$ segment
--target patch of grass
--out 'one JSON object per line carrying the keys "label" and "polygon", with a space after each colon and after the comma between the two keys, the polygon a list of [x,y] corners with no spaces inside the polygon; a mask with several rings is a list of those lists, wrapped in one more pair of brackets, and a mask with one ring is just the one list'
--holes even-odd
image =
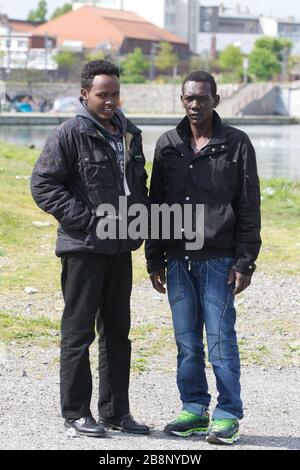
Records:
{"label": "patch of grass", "polygon": [[130,335],[133,347],[134,356],[132,362],[132,368],[137,372],[144,372],[150,370],[150,362],[154,356],[161,356],[168,354],[172,351],[172,358],[175,354],[175,346],[173,330],[169,327],[158,327],[152,324],[145,324],[132,328]]}
{"label": "patch of grass", "polygon": [[57,336],[59,335],[60,323],[42,317],[33,319],[18,315],[14,315],[7,313],[0,313],[0,321],[1,341],[8,343],[12,341],[20,343],[30,341],[30,344],[37,344],[45,346],[45,343],[52,344],[57,343]]}
{"label": "patch of grass", "polygon": [[131,366],[131,370],[135,372],[141,373],[146,372],[149,370],[147,362],[145,358],[139,358],[133,360]]}
{"label": "patch of grass", "polygon": [[[1,201],[0,214],[0,288],[2,292],[19,291],[30,285],[38,289],[41,293],[58,290],[60,283],[60,260],[55,257],[54,252],[57,223],[52,217],[42,212],[35,204],[31,197],[28,178],[31,174],[33,166],[39,151],[0,142],[0,197]],[[300,273],[300,183],[294,183],[283,180],[278,179],[262,181],[262,232],[263,244],[258,262],[259,269],[270,273],[295,274]],[[145,265],[144,247],[133,253],[134,275],[134,283],[148,278]],[[33,225],[33,221],[47,222],[52,225],[39,228]],[[152,165],[148,161],[146,167],[149,175],[148,184],[150,179]]]}
{"label": "patch of grass", "polygon": [[248,365],[252,364],[261,365],[265,364],[266,360],[266,357],[270,355],[270,351],[269,350],[266,346],[262,345],[257,346],[254,350],[253,346],[248,345],[246,341],[242,340],[238,341],[240,356],[241,364],[244,365]]}
{"label": "patch of grass", "polygon": [[292,182],[281,179],[274,179],[272,180],[262,180],[261,184],[262,204],[262,237],[263,243],[258,261],[259,268],[270,273],[278,272],[291,275],[300,273],[300,183]]}

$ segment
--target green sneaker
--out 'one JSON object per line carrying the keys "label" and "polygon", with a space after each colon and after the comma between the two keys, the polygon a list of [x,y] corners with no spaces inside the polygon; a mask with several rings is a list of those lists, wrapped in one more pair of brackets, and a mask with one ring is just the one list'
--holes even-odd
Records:
{"label": "green sneaker", "polygon": [[207,411],[203,415],[199,415],[183,410],[175,420],[170,423],[164,428],[164,432],[168,434],[183,437],[187,437],[191,435],[206,435],[208,430],[209,424],[209,415]]}
{"label": "green sneaker", "polygon": [[214,444],[232,444],[239,439],[239,423],[237,419],[218,419],[212,421],[208,432],[208,436],[206,438],[207,442]]}

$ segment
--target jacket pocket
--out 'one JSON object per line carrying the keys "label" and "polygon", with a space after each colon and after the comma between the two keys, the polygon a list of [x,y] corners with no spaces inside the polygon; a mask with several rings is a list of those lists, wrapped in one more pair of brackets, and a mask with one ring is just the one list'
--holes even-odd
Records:
{"label": "jacket pocket", "polygon": [[83,172],[85,181],[89,189],[94,189],[99,187],[102,188],[110,188],[115,186],[114,177],[112,167],[108,157],[104,155],[101,160],[96,161],[91,159],[89,155],[85,156],[85,154],[82,158]]}
{"label": "jacket pocket", "polygon": [[99,221],[103,223],[109,218],[106,217],[101,217],[101,221],[98,217],[90,228],[89,232],[85,240],[85,246],[96,251],[96,252],[108,254],[116,254],[119,249],[120,243],[118,239],[114,235],[114,233],[109,236],[105,238],[99,238],[99,231],[97,234],[97,226]]}
{"label": "jacket pocket", "polygon": [[228,160],[225,155],[219,156],[213,156],[209,155],[209,166],[210,180],[218,193],[222,197],[231,197],[231,195],[235,194],[236,190],[238,175],[238,169],[236,160]]}

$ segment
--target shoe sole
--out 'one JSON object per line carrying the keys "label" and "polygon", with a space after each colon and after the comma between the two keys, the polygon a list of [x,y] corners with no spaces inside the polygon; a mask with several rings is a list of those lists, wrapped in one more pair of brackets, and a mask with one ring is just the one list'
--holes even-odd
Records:
{"label": "shoe sole", "polygon": [[231,438],[224,438],[218,437],[215,435],[214,434],[207,436],[206,441],[211,444],[231,445],[238,441],[239,439],[239,434],[237,433]]}
{"label": "shoe sole", "polygon": [[208,432],[208,428],[207,430],[202,429],[204,430],[191,430],[183,432],[177,431],[164,431],[166,434],[181,437],[189,437],[193,435],[198,436],[206,436]]}
{"label": "shoe sole", "polygon": [[72,429],[77,435],[81,436],[99,438],[105,438],[106,436],[105,430],[103,433],[99,434],[92,433],[86,432],[81,432],[77,430],[72,426],[68,425],[65,424],[64,427],[68,430]]}
{"label": "shoe sole", "polygon": [[116,431],[120,431],[125,433],[134,434],[144,435],[148,435],[150,434],[150,430],[148,431],[141,431],[127,430],[119,426],[108,423],[102,422],[100,423],[107,429],[113,430]]}

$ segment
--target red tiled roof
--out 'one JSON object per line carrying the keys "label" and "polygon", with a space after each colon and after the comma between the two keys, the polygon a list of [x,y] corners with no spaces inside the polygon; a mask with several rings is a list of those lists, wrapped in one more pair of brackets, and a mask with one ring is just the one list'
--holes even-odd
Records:
{"label": "red tiled roof", "polygon": [[35,29],[40,26],[38,25],[40,24],[34,25],[33,22],[29,22],[11,19],[8,19],[8,23],[14,32],[23,33],[31,32],[35,32]]}
{"label": "red tiled roof", "polygon": [[132,12],[115,10],[90,6],[86,6],[79,9],[67,13],[38,27],[33,30],[34,34],[41,35],[46,34],[52,36],[56,36],[58,46],[62,45],[65,40],[82,41],[85,48],[96,48],[100,43],[109,42],[115,50],[121,46],[125,38],[130,38],[153,41],[167,41],[176,44],[186,44],[185,40],[176,35],[156,26]]}

